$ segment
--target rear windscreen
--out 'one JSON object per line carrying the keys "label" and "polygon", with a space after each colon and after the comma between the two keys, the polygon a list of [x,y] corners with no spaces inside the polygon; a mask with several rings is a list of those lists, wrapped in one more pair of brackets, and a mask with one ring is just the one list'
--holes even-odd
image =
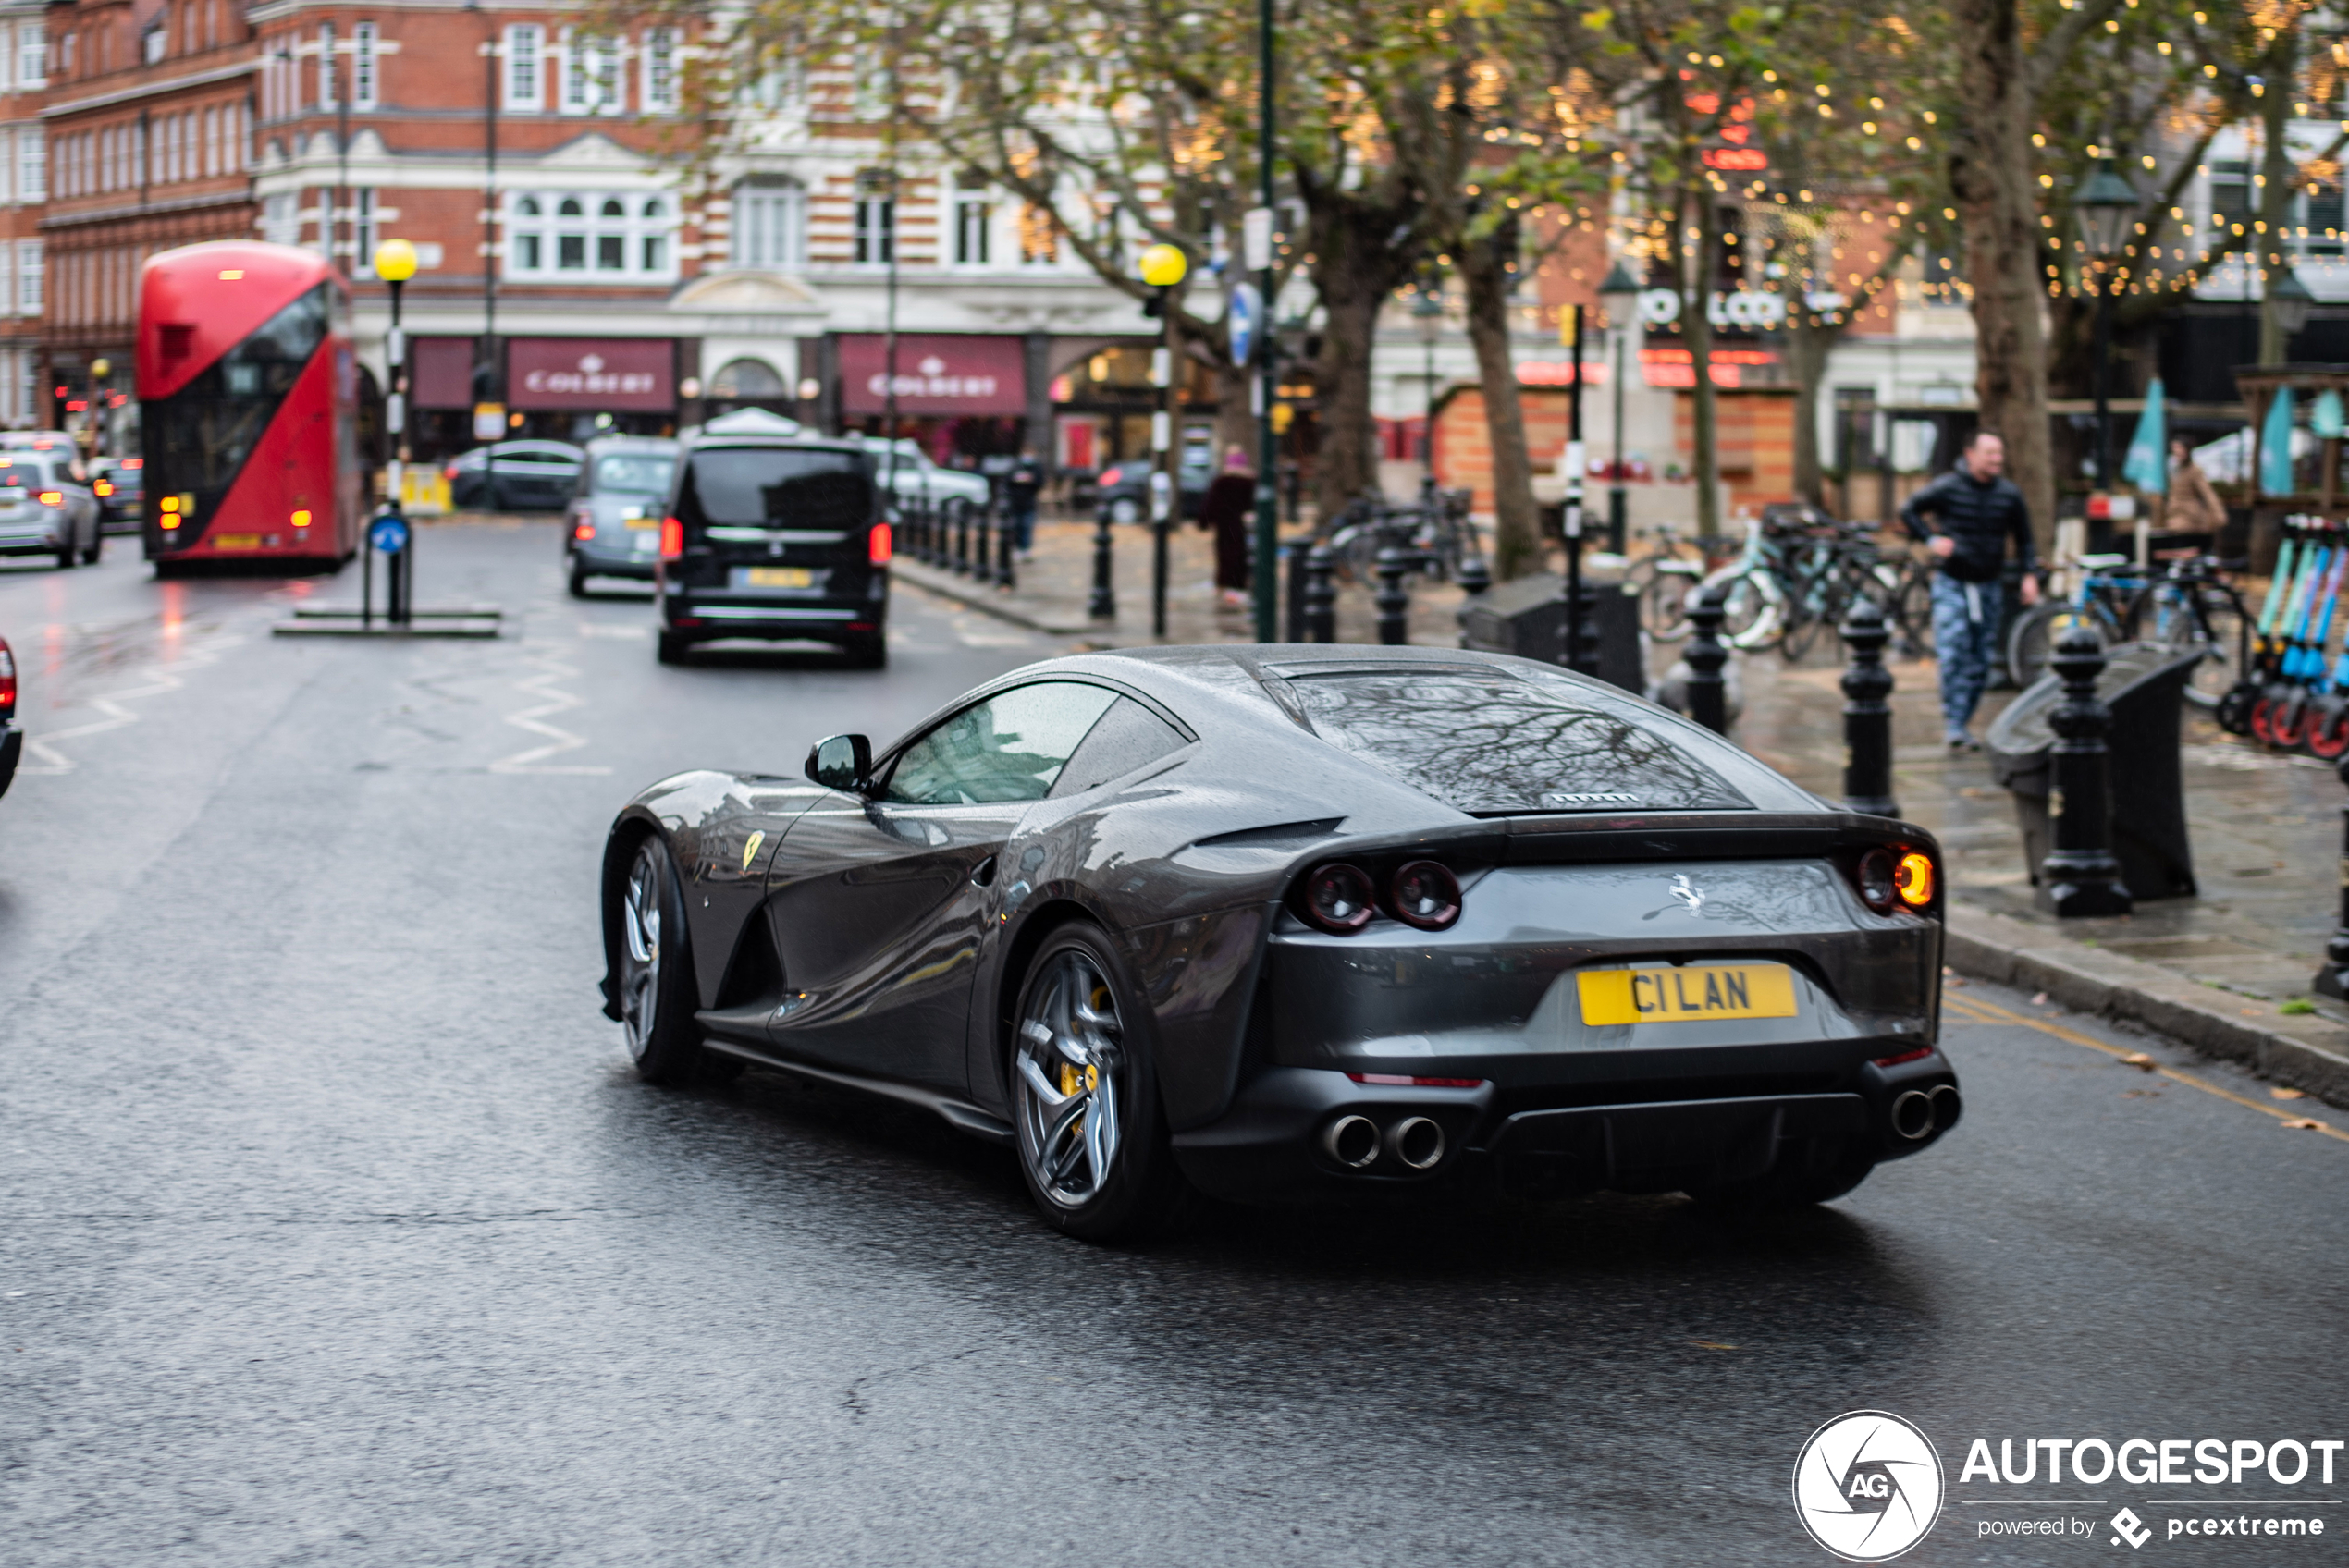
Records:
{"label": "rear windscreen", "polygon": [[0,470],[0,488],[39,489],[47,482],[36,467],[9,467]]}
{"label": "rear windscreen", "polygon": [[1634,707],[1619,707],[1570,687],[1537,685],[1492,669],[1462,668],[1290,674],[1286,681],[1319,735],[1422,792],[1465,813],[1490,814],[1590,811],[1751,809],[1751,802],[1690,753],[1686,741],[1643,726]]}
{"label": "rear windscreen", "polygon": [[830,529],[860,529],[871,519],[873,490],[867,459],[855,453],[826,449],[719,448],[702,450],[691,456],[680,506],[710,524]]}
{"label": "rear windscreen", "polygon": [[666,496],[675,469],[675,458],[666,454],[633,453],[607,455],[595,459],[593,487],[595,493],[642,496]]}

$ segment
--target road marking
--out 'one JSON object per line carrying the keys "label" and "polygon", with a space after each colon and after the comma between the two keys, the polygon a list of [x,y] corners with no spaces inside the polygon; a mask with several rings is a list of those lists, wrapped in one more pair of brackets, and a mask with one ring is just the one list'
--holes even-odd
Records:
{"label": "road marking", "polygon": [[548,742],[490,763],[488,772],[506,774],[608,775],[612,771],[609,766],[573,765],[543,766],[543,760],[587,745],[586,738],[543,721],[551,716],[584,705],[584,699],[559,689],[556,682],[582,672],[562,660],[550,645],[542,644],[524,655],[537,668],[530,678],[516,683],[517,689],[543,700],[541,705],[507,716],[504,721],[523,730],[547,738]]}
{"label": "road marking", "polygon": [[[85,699],[88,705],[105,716],[97,719],[37,734],[27,729],[25,750],[43,762],[20,766],[21,774],[55,776],[74,772],[80,765],[50,742],[105,732],[141,722],[142,714],[121,705],[124,702],[147,699],[182,689],[185,683],[179,675],[160,668],[148,681]],[[169,654],[178,671],[194,670],[215,662],[224,653],[246,641],[241,636],[225,635],[192,643],[180,643],[179,623],[166,620],[163,637],[166,643],[181,643]]]}
{"label": "road marking", "polygon": [[[2018,1024],[2120,1060],[2142,1054],[2098,1040],[2076,1031],[2000,1007],[1976,998],[1945,998],[1945,1009],[1972,1023]],[[2296,1116],[2233,1093],[2195,1075],[2157,1062],[2150,1070],[2152,1074],[2201,1091],[2284,1122],[2295,1123],[2343,1142],[2349,1142],[2349,1133],[2311,1118]]]}

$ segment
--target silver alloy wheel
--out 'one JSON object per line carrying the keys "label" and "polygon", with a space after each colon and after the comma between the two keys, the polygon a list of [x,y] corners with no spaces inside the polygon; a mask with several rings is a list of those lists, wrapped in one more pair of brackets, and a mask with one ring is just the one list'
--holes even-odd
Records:
{"label": "silver alloy wheel", "polygon": [[622,1019],[632,1057],[641,1061],[650,1047],[658,1019],[665,876],[662,853],[657,841],[648,839],[640,847],[630,872],[621,904],[622,937],[621,999]]}
{"label": "silver alloy wheel", "polygon": [[1079,1208],[1101,1194],[1114,1169],[1120,1143],[1119,1077],[1123,1068],[1122,1026],[1107,979],[1086,952],[1071,949],[1056,953],[1029,992],[1026,1015],[1019,1023],[1015,1050],[1015,1092],[1021,1155],[1039,1190],[1059,1207]]}

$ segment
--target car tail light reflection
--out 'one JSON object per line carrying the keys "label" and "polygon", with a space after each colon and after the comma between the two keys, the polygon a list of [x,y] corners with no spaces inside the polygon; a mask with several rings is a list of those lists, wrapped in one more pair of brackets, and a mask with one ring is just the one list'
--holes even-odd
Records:
{"label": "car tail light reflection", "polygon": [[887,566],[892,559],[893,544],[892,532],[890,522],[882,521],[874,524],[868,535],[868,562],[875,566]]}
{"label": "car tail light reflection", "polygon": [[1457,922],[1461,912],[1461,889],[1455,875],[1440,863],[1423,860],[1408,863],[1396,871],[1389,884],[1389,907],[1396,918],[1421,930],[1443,930]]}
{"label": "car tail light reflection", "polygon": [[1934,1054],[1934,1047],[1926,1046],[1883,1058],[1874,1059],[1874,1064],[1879,1067],[1889,1067],[1926,1059]]}
{"label": "car tail light reflection", "polygon": [[1301,913],[1310,924],[1332,934],[1349,934],[1359,930],[1372,919],[1374,892],[1369,876],[1358,867],[1345,863],[1334,863],[1316,867],[1307,875],[1302,888]]}
{"label": "car tail light reflection", "polygon": [[683,530],[681,519],[672,516],[663,519],[659,533],[659,557],[666,561],[681,559],[683,553]]}
{"label": "car tail light reflection", "polygon": [[1416,1087],[1480,1088],[1487,1082],[1480,1078],[1466,1078],[1357,1072],[1349,1072],[1347,1075],[1351,1081],[1364,1084]]}
{"label": "car tail light reflection", "polygon": [[0,719],[12,717],[17,699],[17,673],[12,651],[5,639],[0,639]]}

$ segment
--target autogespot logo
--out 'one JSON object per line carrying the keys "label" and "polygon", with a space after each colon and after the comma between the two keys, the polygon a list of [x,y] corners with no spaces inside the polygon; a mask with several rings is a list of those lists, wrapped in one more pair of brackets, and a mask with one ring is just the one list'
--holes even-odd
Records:
{"label": "autogespot logo", "polygon": [[1793,1492],[1797,1513],[1807,1531],[1826,1550],[1850,1562],[1881,1562],[1902,1554],[1930,1532],[1943,1503],[1944,1476],[1937,1453],[1923,1432],[1904,1419],[1882,1411],[1855,1411],[1822,1425],[1804,1444],[1794,1469]]}

